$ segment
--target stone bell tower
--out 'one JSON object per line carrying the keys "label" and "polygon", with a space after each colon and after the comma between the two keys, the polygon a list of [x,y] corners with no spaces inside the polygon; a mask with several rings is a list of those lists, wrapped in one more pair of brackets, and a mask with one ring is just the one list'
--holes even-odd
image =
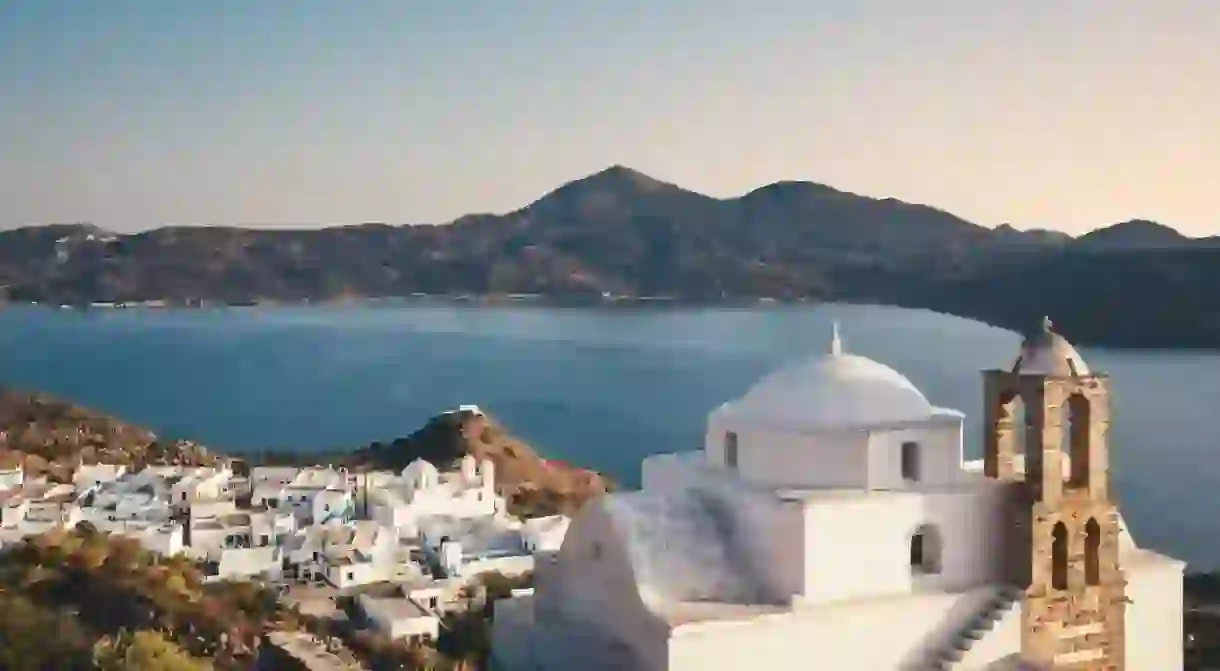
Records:
{"label": "stone bell tower", "polygon": [[[984,464],[986,476],[1013,484],[1009,504],[1004,569],[1010,581],[1026,589],[1022,600],[1022,660],[1037,669],[1125,670],[1125,579],[1119,560],[1119,524],[1117,507],[1110,497],[1107,434],[1109,415],[1108,377],[1091,371],[1067,340],[1053,332],[1048,318],[1038,331],[1027,336],[1011,370],[984,370],[985,418]],[[1025,408],[1023,426],[1017,426],[1016,409]]]}

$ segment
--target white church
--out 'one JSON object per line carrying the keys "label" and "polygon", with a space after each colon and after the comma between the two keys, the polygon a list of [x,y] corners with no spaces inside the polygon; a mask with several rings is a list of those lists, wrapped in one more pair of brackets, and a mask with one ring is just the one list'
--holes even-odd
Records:
{"label": "white church", "polygon": [[496,603],[493,640],[494,668],[502,670],[737,671],[744,669],[824,669],[837,671],[901,669],[1095,669],[1173,671],[1183,666],[1182,591],[1184,563],[1135,545],[1108,493],[1108,379],[1091,371],[1069,342],[1051,331],[1049,323],[1025,339],[1014,365],[985,373],[985,459],[963,461],[963,413],[934,406],[905,376],[878,362],[846,352],[836,330],[825,354],[769,374],[739,398],[711,412],[702,451],[648,457],[642,464],[642,490],[610,494],[589,504],[573,520],[558,554],[536,567],[534,593]]}

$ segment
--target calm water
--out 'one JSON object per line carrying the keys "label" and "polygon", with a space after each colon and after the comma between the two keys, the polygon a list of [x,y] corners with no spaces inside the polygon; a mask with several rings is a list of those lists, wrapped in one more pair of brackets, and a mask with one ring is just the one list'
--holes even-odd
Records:
{"label": "calm water", "polygon": [[[867,306],[829,306],[811,310],[620,311],[427,307],[298,308],[164,312],[122,311],[83,314],[26,309],[0,310],[0,381],[16,387],[44,390],[119,415],[170,436],[189,437],[227,451],[272,448],[303,450],[348,447],[407,434],[436,412],[464,403],[480,404],[549,456],[601,469],[632,485],[638,480],[638,461],[650,453],[697,448],[706,411],[741,393],[762,374],[792,358],[824,350],[833,318],[841,321],[846,348],[888,363],[910,377],[937,404],[968,412],[968,453],[979,455],[980,369],[1011,364],[1019,339],[1014,334],[964,320],[923,312]],[[1112,432],[1118,490],[1137,541],[1191,561],[1196,568],[1220,565],[1220,509],[1215,492],[1220,480],[1220,444],[1213,421],[1220,410],[1220,355],[1191,353],[1130,353],[1084,349],[1090,367],[1111,373],[1116,396]]]}

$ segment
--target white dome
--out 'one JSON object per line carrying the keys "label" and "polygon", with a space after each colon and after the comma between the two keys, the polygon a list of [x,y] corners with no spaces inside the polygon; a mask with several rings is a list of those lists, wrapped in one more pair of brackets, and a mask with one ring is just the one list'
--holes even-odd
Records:
{"label": "white dome", "polygon": [[1052,325],[1050,319],[1044,317],[1041,330],[1026,335],[1022,343],[1020,352],[1011,370],[1022,375],[1034,375],[1060,377],[1079,376],[1086,376],[1090,374],[1088,366],[1078,352],[1065,338],[1051,330]]}
{"label": "white dome", "polygon": [[744,396],[728,405],[726,412],[752,422],[769,423],[788,426],[841,427],[873,426],[927,420],[938,412],[926,398],[906,377],[889,367],[865,357],[843,353],[836,327],[829,353],[784,368],[770,374],[754,385]]}

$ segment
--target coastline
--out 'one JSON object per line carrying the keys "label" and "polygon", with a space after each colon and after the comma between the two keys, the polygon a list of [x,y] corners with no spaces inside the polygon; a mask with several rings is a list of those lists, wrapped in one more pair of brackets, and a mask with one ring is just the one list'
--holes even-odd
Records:
{"label": "coastline", "polygon": [[[821,305],[859,305],[923,311],[972,321],[1020,335],[1020,331],[1001,320],[895,302],[835,300],[808,298],[743,297],[735,299],[699,300],[672,296],[556,296],[544,294],[430,294],[416,293],[411,295],[370,297],[347,296],[338,298],[293,300],[261,299],[240,302],[155,300],[122,302],[95,302],[87,304],[59,304],[36,302],[0,302],[0,309],[20,310],[25,309],[87,313],[101,311],[193,311],[364,307],[391,309],[395,308],[442,307],[474,309],[513,309],[627,311],[719,310],[770,311],[814,308]],[[1073,340],[1082,346],[1105,350],[1135,352],[1158,351],[1212,353],[1220,352],[1220,346],[1191,345],[1188,339],[1159,336],[1154,341],[1128,337],[1119,341],[1084,337]]]}

